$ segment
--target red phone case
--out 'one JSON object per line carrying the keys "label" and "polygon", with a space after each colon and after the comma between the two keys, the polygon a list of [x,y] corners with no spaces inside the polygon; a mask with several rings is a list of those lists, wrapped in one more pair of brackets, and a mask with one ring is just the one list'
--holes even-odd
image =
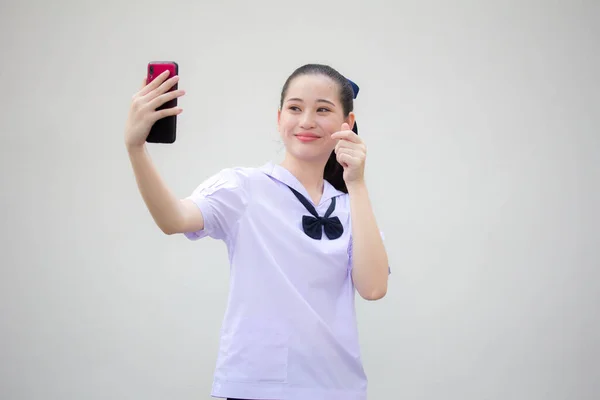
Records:
{"label": "red phone case", "polygon": [[[176,139],[176,134],[177,116],[169,116],[157,120],[152,127],[146,141],[150,143],[174,143]],[[148,84],[165,71],[169,70],[169,75],[167,79],[179,74],[178,65],[176,62],[170,61],[158,61],[148,63],[147,78],[147,84]],[[165,103],[156,110],[158,110],[175,107],[177,106],[177,98]],[[178,90],[178,84],[176,83],[169,91]]]}

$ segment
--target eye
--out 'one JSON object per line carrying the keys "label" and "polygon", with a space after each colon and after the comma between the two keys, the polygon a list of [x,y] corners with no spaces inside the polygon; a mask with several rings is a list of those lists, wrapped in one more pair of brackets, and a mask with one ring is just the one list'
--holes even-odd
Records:
{"label": "eye", "polygon": [[330,110],[326,108],[322,107],[317,110],[319,112],[330,112]]}
{"label": "eye", "polygon": [[293,111],[300,111],[300,108],[296,106],[291,106],[287,108],[290,110]]}

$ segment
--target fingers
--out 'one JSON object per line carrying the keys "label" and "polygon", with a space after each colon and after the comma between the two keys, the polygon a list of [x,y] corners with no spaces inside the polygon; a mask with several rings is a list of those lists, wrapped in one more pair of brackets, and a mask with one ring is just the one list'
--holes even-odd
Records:
{"label": "fingers", "polygon": [[343,147],[342,148],[336,149],[336,154],[340,155],[345,154],[355,158],[359,159],[365,154],[360,151],[356,149]]}
{"label": "fingers", "polygon": [[163,94],[153,99],[148,103],[148,107],[153,110],[155,110],[167,102],[179,97],[183,96],[186,92],[183,90],[174,90],[176,91],[171,91]]}
{"label": "fingers", "polygon": [[183,109],[179,107],[171,107],[173,108],[169,108],[157,111],[153,113],[153,120],[156,121],[165,117],[178,115],[182,113]]}
{"label": "fingers", "polygon": [[364,163],[366,159],[366,147],[362,141],[355,132],[351,131],[349,124],[345,123],[341,127],[341,131],[335,133],[331,135],[331,139],[338,140],[334,149],[338,163],[342,165],[345,170],[357,170],[364,166]]}
{"label": "fingers", "polygon": [[156,98],[156,97],[165,93],[175,86],[175,84],[179,81],[179,77],[177,76],[173,76],[155,88],[145,95],[143,96],[149,100]]}
{"label": "fingers", "polygon": [[343,153],[341,153],[336,155],[337,160],[344,168],[348,168],[350,166],[358,165],[360,164],[360,160],[356,159],[356,158],[349,154]]}
{"label": "fingers", "polygon": [[[350,141],[356,143],[361,143],[362,141],[360,137],[357,134],[350,130],[346,129],[347,130],[342,130],[335,133],[331,135],[331,138],[335,140],[345,140]],[[343,124],[342,127],[346,126],[347,128],[349,124]]]}
{"label": "fingers", "polygon": [[136,99],[138,99],[145,90],[147,85],[147,77],[144,77],[142,80],[141,86],[137,92],[132,95],[132,100],[136,101]]}
{"label": "fingers", "polygon": [[347,140],[339,140],[336,144],[334,150],[336,153],[341,149],[345,148],[349,149],[353,149],[357,152],[362,152],[360,153],[366,154],[366,146],[361,142],[355,142]]}
{"label": "fingers", "polygon": [[168,76],[170,72],[170,71],[166,70],[155,78],[153,81],[148,84],[145,85],[138,94],[140,96],[144,96],[146,95],[157,88],[162,84],[164,83]]}

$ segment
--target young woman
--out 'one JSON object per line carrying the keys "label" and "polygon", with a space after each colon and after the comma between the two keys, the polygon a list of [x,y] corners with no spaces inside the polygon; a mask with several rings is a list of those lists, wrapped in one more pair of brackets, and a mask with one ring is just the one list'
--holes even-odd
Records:
{"label": "young woman", "polygon": [[378,300],[386,294],[389,270],[386,250],[371,207],[364,176],[366,148],[357,133],[352,103],[358,88],[329,66],[310,64],[297,69],[284,84],[278,114],[278,128],[286,149],[284,161],[279,164],[269,162],[257,168],[229,168],[218,172],[201,184],[186,199],[177,198],[159,176],[145,148],[145,140],[153,123],[159,118],[180,113],[181,109],[154,111],[164,102],[184,94],[182,90],[166,92],[179,78],[163,75],[134,94],[125,132],[125,141],[140,192],[156,224],[167,234],[181,233],[192,240],[208,237],[224,240],[228,249],[231,275],[229,301],[222,327],[219,353],[211,395],[222,398],[277,400],[365,400],[367,380],[361,362],[354,306],[355,291],[367,300]]}

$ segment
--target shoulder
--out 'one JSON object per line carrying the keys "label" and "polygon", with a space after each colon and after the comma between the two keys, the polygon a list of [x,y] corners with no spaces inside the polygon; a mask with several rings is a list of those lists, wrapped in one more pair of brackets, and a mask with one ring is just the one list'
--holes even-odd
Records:
{"label": "shoulder", "polygon": [[246,180],[250,179],[257,174],[257,168],[253,167],[241,166],[233,166],[231,167],[223,168],[213,175],[213,178],[217,178],[230,180],[242,182]]}
{"label": "shoulder", "polygon": [[223,168],[202,181],[199,187],[206,189],[211,188],[215,189],[220,188],[235,188],[246,189],[251,182],[259,178],[262,174],[259,167],[235,166]]}

